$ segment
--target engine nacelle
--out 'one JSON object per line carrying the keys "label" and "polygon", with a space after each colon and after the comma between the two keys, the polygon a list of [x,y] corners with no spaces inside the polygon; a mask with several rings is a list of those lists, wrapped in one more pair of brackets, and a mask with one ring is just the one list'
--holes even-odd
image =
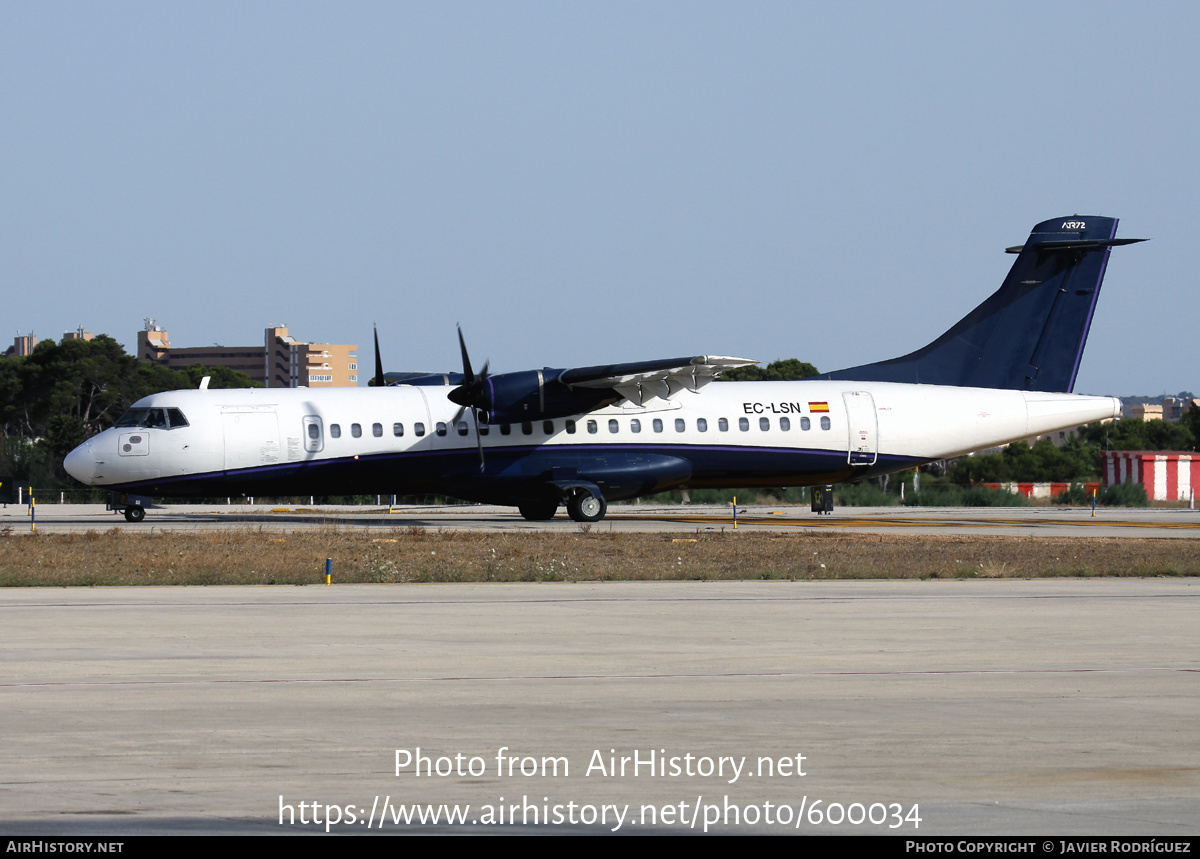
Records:
{"label": "engine nacelle", "polygon": [[620,396],[610,389],[580,388],[572,389],[557,380],[562,370],[546,368],[542,370],[514,372],[489,376],[484,383],[482,391],[482,407],[487,424],[512,423],[577,415],[619,400]]}
{"label": "engine nacelle", "polygon": [[439,386],[458,385],[462,383],[464,377],[462,373],[455,372],[443,373],[409,372],[390,372],[383,374],[386,385]]}

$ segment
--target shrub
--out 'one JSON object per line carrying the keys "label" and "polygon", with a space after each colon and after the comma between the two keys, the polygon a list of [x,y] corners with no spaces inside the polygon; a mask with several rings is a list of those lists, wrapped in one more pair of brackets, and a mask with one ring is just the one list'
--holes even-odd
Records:
{"label": "shrub", "polygon": [[1052,504],[1066,506],[1090,506],[1092,502],[1092,496],[1082,484],[1075,483],[1065,490],[1052,498]]}
{"label": "shrub", "polygon": [[965,488],[951,485],[926,488],[909,496],[904,503],[908,506],[952,506],[975,507],[1018,507],[1029,506],[1029,501],[1022,495],[1001,489],[994,490],[983,486],[977,486]]}
{"label": "shrub", "polygon": [[1116,506],[1147,507],[1149,503],[1144,486],[1139,483],[1128,482],[1107,486],[1101,489],[1097,498],[1098,504],[1106,506]]}
{"label": "shrub", "polygon": [[866,506],[891,506],[897,503],[897,497],[882,490],[874,482],[863,482],[857,485],[851,484],[836,484],[834,492],[835,506],[861,507]]}

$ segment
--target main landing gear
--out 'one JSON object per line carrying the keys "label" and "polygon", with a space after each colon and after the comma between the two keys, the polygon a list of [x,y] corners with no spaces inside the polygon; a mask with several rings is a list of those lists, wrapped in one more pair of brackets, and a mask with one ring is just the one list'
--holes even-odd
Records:
{"label": "main landing gear", "polygon": [[524,519],[528,521],[546,521],[552,519],[555,515],[559,506],[557,502],[553,501],[535,501],[522,503],[518,505],[519,511]]}
{"label": "main landing gear", "polygon": [[[607,504],[598,488],[591,485],[575,484],[562,490],[568,514],[572,520],[582,523],[592,523],[602,520],[606,513]],[[518,510],[526,521],[547,521],[554,517],[561,502],[553,499],[541,499],[518,503]]]}
{"label": "main landing gear", "polygon": [[577,489],[570,497],[567,504],[568,514],[572,520],[582,523],[591,523],[599,521],[604,517],[607,507],[606,501],[601,495],[595,494],[586,489]]}
{"label": "main landing gear", "polygon": [[145,516],[145,509],[138,505],[129,506],[124,509],[124,516],[127,522],[138,523],[144,520]]}

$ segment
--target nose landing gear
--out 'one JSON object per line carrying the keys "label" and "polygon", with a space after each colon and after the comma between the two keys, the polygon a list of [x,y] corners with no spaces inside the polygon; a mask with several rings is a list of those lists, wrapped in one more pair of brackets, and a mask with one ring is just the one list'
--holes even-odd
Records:
{"label": "nose landing gear", "polygon": [[144,520],[146,513],[146,507],[150,506],[150,497],[131,495],[124,493],[112,493],[106,506],[108,510],[122,513],[127,522],[134,523],[139,523]]}

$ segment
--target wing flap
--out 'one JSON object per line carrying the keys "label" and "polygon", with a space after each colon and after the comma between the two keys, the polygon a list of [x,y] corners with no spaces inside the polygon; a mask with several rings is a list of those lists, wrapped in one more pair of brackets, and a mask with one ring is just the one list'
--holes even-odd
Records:
{"label": "wing flap", "polygon": [[756,364],[755,360],[725,356],[697,356],[693,357],[569,369],[560,374],[557,380],[568,386],[601,389],[610,388],[624,398],[638,405],[643,405],[653,399],[669,400],[683,390],[696,392],[717,378],[726,370]]}

